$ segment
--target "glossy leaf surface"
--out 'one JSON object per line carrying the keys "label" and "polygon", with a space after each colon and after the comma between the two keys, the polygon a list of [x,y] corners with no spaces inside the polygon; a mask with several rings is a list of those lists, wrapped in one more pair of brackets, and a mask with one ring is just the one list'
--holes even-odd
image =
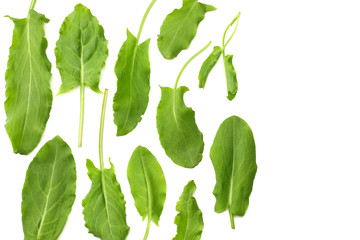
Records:
{"label": "glossy leaf surface", "polygon": [[196,34],[198,26],[205,16],[206,11],[207,12],[216,10],[216,8],[212,6],[201,3],[196,0],[183,0],[183,4],[180,9],[176,9],[165,18],[162,25],[160,30],[160,34],[157,41],[159,49],[164,58],[168,59],[172,59],[176,57],[181,51],[187,49],[194,38]]}
{"label": "glossy leaf surface", "polygon": [[183,98],[184,94],[189,88],[182,86],[181,87],[174,89],[166,87],[161,87],[161,100],[158,106],[157,113],[157,127],[161,144],[167,155],[171,158],[174,163],[187,168],[192,168],[199,164],[201,160],[204,147],[203,136],[196,124],[194,111],[190,108],[186,107]]}
{"label": "glossy leaf surface", "polygon": [[200,240],[201,236],[204,225],[202,213],[197,204],[196,200],[193,196],[196,189],[196,185],[195,185],[194,181],[190,181],[184,188],[183,192],[179,200],[176,205],[176,209],[179,213],[175,218],[175,223],[177,226],[177,235],[172,240]]}
{"label": "glossy leaf surface", "polygon": [[22,220],[25,240],[53,240],[57,239],[63,228],[70,212],[75,199],[76,179],[76,175],[75,162],[69,146],[57,135],[53,140],[49,141],[43,146],[30,164],[26,174],[26,177],[22,193]]}
{"label": "glossy leaf surface", "polygon": [[56,53],[56,65],[60,72],[62,80],[62,84],[60,88],[59,94],[67,92],[80,85],[88,85],[94,92],[101,93],[99,89],[100,73],[105,64],[105,61],[108,55],[107,43],[108,43],[104,36],[104,29],[99,23],[96,17],[92,15],[89,9],[78,3],[72,13],[66,17],[60,29],[60,37],[56,44],[55,55]]}
{"label": "glossy leaf surface", "polygon": [[252,189],[255,176],[257,170],[254,138],[251,129],[245,121],[236,116],[232,116],[224,121],[219,128],[210,151],[210,155],[216,174],[216,185],[213,192],[216,198],[215,211],[219,213],[229,209],[232,226],[234,228],[233,216],[244,216],[249,204],[249,199]]}
{"label": "glossy leaf surface", "polygon": [[238,85],[235,68],[234,67],[232,62],[233,56],[234,55],[226,55],[224,58],[224,63],[226,79],[228,95],[227,97],[229,100],[233,100],[235,97],[238,89]]}
{"label": "glossy leaf surface", "polygon": [[114,121],[117,127],[117,136],[122,136],[127,134],[133,130],[141,120],[142,116],[145,112],[149,101],[150,81],[150,64],[148,52],[150,39],[138,45],[135,37],[127,30],[127,39],[122,46],[119,53],[115,68],[115,73],[117,77],[117,90],[114,97],[113,107],[114,113]]}
{"label": "glossy leaf surface", "polygon": [[221,55],[222,51],[221,47],[217,46],[215,46],[212,52],[204,62],[201,67],[198,78],[199,80],[199,88],[204,88],[209,74],[218,61]]}
{"label": "glossy leaf surface", "polygon": [[31,9],[27,18],[23,19],[10,18],[15,24],[5,78],[6,82],[6,93],[5,110],[7,117],[5,127],[12,144],[14,153],[29,154],[39,143],[49,117],[53,98],[50,86],[51,70],[51,64],[46,56],[47,40],[45,39],[44,24],[49,21],[44,15],[40,14]]}
{"label": "glossy leaf surface", "polygon": [[110,169],[99,170],[95,167],[91,160],[87,159],[86,165],[88,170],[88,175],[92,182],[90,191],[82,202],[84,208],[83,212],[85,221],[85,226],[89,229],[89,233],[91,233],[103,240],[121,240],[125,239],[129,231],[129,228],[126,222],[125,204],[124,195],[122,194],[120,186],[116,179],[114,167],[110,161],[111,167]]}

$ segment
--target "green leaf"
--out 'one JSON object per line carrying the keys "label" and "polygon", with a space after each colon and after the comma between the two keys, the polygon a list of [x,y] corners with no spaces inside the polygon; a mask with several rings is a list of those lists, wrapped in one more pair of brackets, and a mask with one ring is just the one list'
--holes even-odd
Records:
{"label": "green leaf", "polygon": [[251,129],[245,121],[236,116],[232,116],[224,121],[219,128],[210,151],[210,155],[216,174],[216,185],[213,192],[216,198],[215,211],[219,213],[229,209],[232,228],[235,228],[233,216],[244,216],[249,204],[249,199],[252,189],[253,183],[257,169],[254,138]]}
{"label": "green leaf", "polygon": [[183,0],[183,4],[180,9],[176,9],[165,18],[162,25],[160,30],[160,34],[157,40],[159,50],[165,59],[172,59],[176,57],[181,51],[187,49],[195,36],[197,31],[198,26],[205,16],[206,11],[207,12],[216,10],[216,8],[210,5],[203,4],[195,0]]}
{"label": "green leaf", "polygon": [[29,154],[39,143],[49,117],[53,98],[50,86],[51,70],[51,64],[46,55],[47,41],[45,38],[44,24],[50,21],[45,16],[30,9],[29,13],[27,18],[23,19],[10,18],[15,24],[12,43],[10,50],[5,78],[6,82],[6,93],[5,110],[7,117],[5,127],[12,144],[14,153]]}
{"label": "green leaf", "polygon": [[128,165],[127,174],[132,194],[134,198],[136,207],[139,213],[143,217],[143,221],[148,216],[148,228],[146,232],[146,238],[149,230],[151,219],[158,225],[159,223],[160,216],[162,212],[166,196],[166,183],[164,174],[160,165],[155,157],[146,147],[138,146],[133,153]]}
{"label": "green leaf", "polygon": [[222,52],[222,51],[221,47],[217,46],[215,46],[212,52],[204,62],[201,67],[198,78],[199,80],[199,88],[204,88],[209,74],[218,61]]}
{"label": "green leaf", "polygon": [[46,143],[39,151],[29,166],[27,171],[22,193],[22,219],[24,235],[25,240],[56,240],[62,231],[75,199],[76,179],[76,175],[75,162],[69,146],[58,136]]}
{"label": "green leaf", "polygon": [[232,101],[235,97],[238,89],[238,84],[236,74],[236,72],[232,63],[233,55],[226,55],[224,58],[224,62],[226,78],[227,88],[228,94],[227,98]]}
{"label": "green leaf", "polygon": [[79,135],[79,146],[82,146],[82,132],[84,116],[84,91],[85,85],[90,87],[94,92],[101,93],[99,89],[100,73],[105,64],[105,61],[108,55],[107,41],[104,36],[104,29],[99,23],[96,17],[92,15],[89,9],[78,3],[72,13],[66,17],[60,29],[60,36],[57,42],[55,52],[57,69],[58,67],[62,80],[62,84],[58,94],[65,93],[80,85],[80,112]]}
{"label": "green leaf", "polygon": [[188,168],[194,168],[201,160],[204,147],[203,136],[196,124],[195,119],[195,114],[193,110],[185,106],[183,98],[184,94],[189,88],[182,86],[181,87],[174,89],[166,87],[161,87],[161,100],[158,106],[156,119],[157,121],[157,127],[161,144],[167,154],[175,164]]}
{"label": "green leaf", "polygon": [[87,159],[86,165],[88,170],[88,175],[92,182],[91,189],[83,201],[82,204],[84,208],[83,212],[86,223],[85,225],[93,235],[103,240],[121,240],[125,239],[129,231],[129,228],[126,222],[125,204],[124,195],[122,194],[120,186],[116,179],[113,163],[110,162],[112,168],[100,170],[96,168],[91,160]]}
{"label": "green leaf", "polygon": [[133,130],[141,120],[142,116],[145,112],[149,101],[150,81],[150,64],[148,52],[150,40],[150,38],[138,46],[137,39],[127,30],[127,39],[122,46],[119,53],[115,68],[115,73],[117,77],[117,90],[115,94],[113,103],[114,117],[114,122],[117,127],[117,136],[122,136],[127,134]]}
{"label": "green leaf", "polygon": [[177,235],[172,240],[200,240],[201,236],[204,225],[202,213],[197,204],[196,200],[193,196],[196,189],[196,185],[195,185],[194,181],[190,181],[184,188],[183,192],[179,200],[176,205],[176,209],[179,213],[175,218],[175,222],[174,222],[177,226]]}

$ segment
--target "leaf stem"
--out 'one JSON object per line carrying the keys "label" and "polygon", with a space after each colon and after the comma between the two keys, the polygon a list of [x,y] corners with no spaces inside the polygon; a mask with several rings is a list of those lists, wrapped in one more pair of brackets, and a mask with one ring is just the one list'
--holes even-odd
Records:
{"label": "leaf stem", "polygon": [[176,89],[180,78],[185,69],[189,64],[190,62],[204,51],[210,46],[211,42],[210,40],[210,42],[196,53],[186,62],[179,73],[175,83],[174,89]]}
{"label": "leaf stem", "polygon": [[35,5],[37,0],[32,0],[30,5],[28,13],[28,18],[30,15],[30,11],[34,9]]}
{"label": "leaf stem", "polygon": [[[237,29],[239,21],[240,16],[240,12],[238,12],[238,14],[236,16],[230,23],[227,27],[225,31],[223,37],[222,44],[223,54],[225,51],[225,49],[228,44],[234,35]],[[228,30],[235,22],[236,20],[236,25],[232,34],[229,39],[228,39],[225,44],[225,38]]]}
{"label": "leaf stem", "polygon": [[84,120],[84,111],[85,93],[85,86],[84,84],[80,84],[80,111],[79,128],[78,145],[78,147],[81,147],[82,145],[83,130]]}
{"label": "leaf stem", "polygon": [[139,42],[140,36],[144,25],[147,17],[150,11],[154,4],[155,4],[156,0],[152,0],[145,13],[142,19],[139,29],[137,36],[137,40],[136,38],[137,43]]}
{"label": "leaf stem", "polygon": [[105,89],[104,94],[103,102],[102,107],[101,118],[100,123],[99,140],[99,152],[100,166],[100,170],[103,171],[104,169],[103,152],[103,136],[104,126],[106,107],[108,93],[108,89]]}
{"label": "leaf stem", "polygon": [[235,229],[234,217],[232,213],[229,211],[230,220],[231,224],[231,228],[234,229]]}
{"label": "leaf stem", "polygon": [[148,218],[148,219],[146,231],[144,236],[143,240],[146,240],[148,236],[150,228],[151,223],[151,219],[149,215]]}

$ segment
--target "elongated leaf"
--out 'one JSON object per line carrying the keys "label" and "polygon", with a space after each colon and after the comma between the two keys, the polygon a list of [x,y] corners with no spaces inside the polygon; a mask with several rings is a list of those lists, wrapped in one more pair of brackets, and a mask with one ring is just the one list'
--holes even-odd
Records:
{"label": "elongated leaf", "polygon": [[88,85],[94,92],[101,93],[99,89],[100,73],[105,64],[105,61],[108,55],[108,51],[107,46],[108,42],[104,36],[104,29],[99,23],[96,17],[91,14],[90,10],[81,4],[78,4],[70,15],[67,16],[61,26],[59,39],[56,44],[55,54],[56,56],[56,65],[60,72],[62,80],[62,84],[60,88],[59,94],[67,92],[80,85]]}
{"label": "elongated leaf", "polygon": [[185,106],[183,98],[184,94],[189,88],[182,86],[176,89],[165,87],[161,87],[162,96],[157,111],[157,127],[161,144],[167,154],[175,164],[188,168],[194,168],[201,160],[204,147],[203,136],[196,124],[195,119],[195,114],[193,110]]}
{"label": "elongated leaf", "polygon": [[236,116],[232,116],[224,121],[219,128],[210,151],[210,155],[216,174],[216,185],[213,194],[215,195],[216,199],[215,211],[219,213],[229,209],[233,228],[235,227],[233,221],[233,216],[244,216],[249,204],[249,199],[252,189],[253,183],[257,169],[254,138],[251,129],[245,121]]}
{"label": "elongated leaf", "polygon": [[236,72],[232,63],[233,55],[226,55],[224,59],[225,72],[226,76],[227,88],[228,94],[227,98],[232,101],[235,97],[238,89],[238,84],[236,76]]}
{"label": "elongated leaf", "polygon": [[164,58],[168,59],[172,59],[176,57],[181,51],[187,49],[195,36],[197,31],[198,26],[205,16],[206,11],[207,12],[216,10],[216,8],[210,5],[203,4],[195,0],[183,0],[183,4],[180,9],[176,9],[165,18],[162,25],[160,30],[160,34],[157,41],[159,49]]}
{"label": "elongated leaf", "polygon": [[86,164],[88,171],[89,178],[91,179],[92,183],[90,191],[82,202],[84,208],[83,212],[86,223],[85,225],[93,235],[103,240],[121,240],[125,239],[129,231],[129,228],[126,222],[125,201],[119,184],[116,179],[113,164],[110,162],[112,168],[101,171],[95,167],[91,160],[88,159]]}
{"label": "elongated leaf", "polygon": [[179,200],[176,205],[176,209],[179,213],[175,218],[175,222],[174,222],[177,226],[177,235],[172,240],[200,240],[201,236],[204,225],[202,213],[197,204],[196,200],[193,196],[196,189],[196,185],[195,185],[194,181],[190,181],[184,188],[183,192]]}
{"label": "elongated leaf", "polygon": [[221,47],[217,46],[215,46],[212,52],[204,62],[201,67],[198,78],[199,80],[199,88],[204,88],[209,74],[218,61],[221,55],[222,51]]}
{"label": "elongated leaf", "polygon": [[137,39],[127,30],[127,39],[122,46],[119,53],[115,68],[115,73],[117,77],[117,90],[114,97],[113,107],[114,113],[114,122],[117,126],[117,136],[122,136],[127,134],[133,130],[141,120],[142,116],[145,112],[149,101],[150,81],[150,65],[148,52],[150,39],[147,40],[139,45],[137,45]]}
{"label": "elongated leaf", "polygon": [[22,193],[22,219],[24,235],[25,240],[56,240],[62,231],[75,199],[76,179],[76,175],[75,162],[69,146],[58,136],[57,136],[43,146],[30,164],[26,174],[26,177]]}
{"label": "elongated leaf", "polygon": [[138,146],[133,153],[128,165],[127,174],[132,194],[134,198],[136,207],[139,213],[143,217],[143,221],[148,216],[148,225],[145,239],[146,239],[150,226],[150,221],[153,220],[157,226],[159,222],[166,196],[166,183],[164,174],[160,165],[155,157],[146,147]]}
{"label": "elongated leaf", "polygon": [[44,24],[49,21],[45,16],[30,9],[28,18],[22,19],[9,18],[15,23],[12,45],[10,48],[9,58],[5,77],[6,81],[6,93],[5,110],[7,117],[5,127],[12,144],[13,152],[27,155],[38,145],[48,120],[53,98],[50,87],[51,69],[51,64],[46,56],[47,40],[45,39]]}

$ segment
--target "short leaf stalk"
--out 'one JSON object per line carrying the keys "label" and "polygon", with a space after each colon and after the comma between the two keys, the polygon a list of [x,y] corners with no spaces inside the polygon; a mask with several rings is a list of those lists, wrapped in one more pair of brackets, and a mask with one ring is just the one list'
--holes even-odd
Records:
{"label": "short leaf stalk", "polygon": [[84,111],[85,93],[85,86],[82,82],[80,85],[80,111],[79,126],[78,143],[78,147],[81,147],[82,145],[83,130],[84,120]]}
{"label": "short leaf stalk", "polygon": [[[237,29],[239,21],[240,16],[240,12],[238,12],[238,14],[236,16],[230,23],[227,27],[223,35],[222,44],[222,53],[224,57],[225,55],[225,49],[228,44],[233,37]],[[227,41],[225,42],[226,35],[229,29],[236,21],[236,23],[235,27],[233,31],[233,32]]]}
{"label": "short leaf stalk", "polygon": [[28,18],[30,14],[30,11],[34,9],[35,5],[37,0],[32,0],[29,8]]}
{"label": "short leaf stalk", "polygon": [[178,75],[175,83],[174,89],[176,89],[178,85],[179,80],[186,67],[190,64],[189,63],[199,55],[209,47],[211,43],[211,40],[210,42],[196,53],[185,63]]}
{"label": "short leaf stalk", "polygon": [[146,240],[148,236],[150,228],[151,222],[151,216],[148,216],[147,226],[145,234],[143,240]]}
{"label": "short leaf stalk", "polygon": [[138,45],[142,31],[144,25],[147,17],[149,13],[156,1],[157,0],[152,0],[145,13],[142,19],[138,32],[136,40],[136,46]]}
{"label": "short leaf stalk", "polygon": [[100,123],[99,140],[99,153],[100,165],[100,169],[103,173],[104,169],[103,151],[103,138],[104,126],[106,107],[108,93],[108,89],[105,89],[104,94],[103,102],[102,107],[101,118]]}

